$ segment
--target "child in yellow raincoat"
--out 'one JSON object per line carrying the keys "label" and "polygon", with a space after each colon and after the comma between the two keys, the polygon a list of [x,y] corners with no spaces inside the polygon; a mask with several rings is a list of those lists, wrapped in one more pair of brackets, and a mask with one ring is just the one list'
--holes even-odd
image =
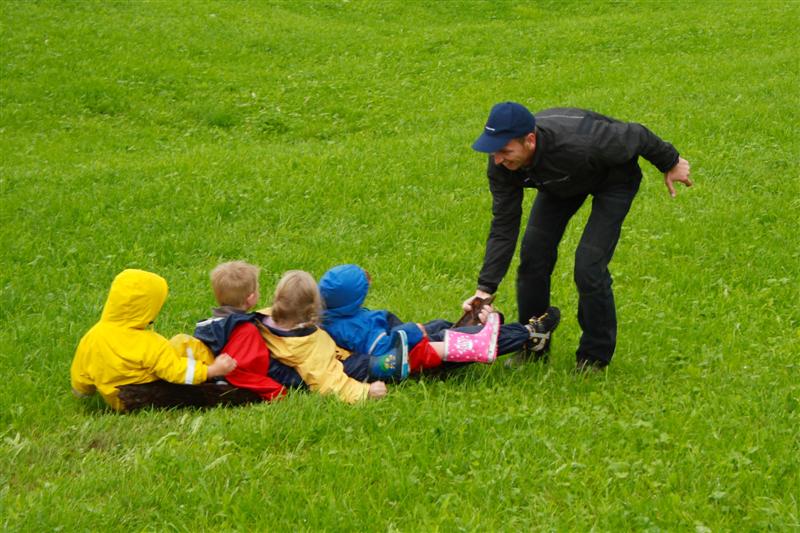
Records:
{"label": "child in yellow raincoat", "polygon": [[272,357],[284,364],[294,368],[311,390],[324,395],[331,394],[348,403],[355,403],[362,400],[383,398],[387,393],[385,382],[362,383],[345,374],[341,360],[344,351],[337,347],[332,338],[318,326],[322,310],[322,302],[316,282],[310,274],[304,271],[292,270],[284,273],[276,288],[272,307],[258,312],[262,315],[261,331]]}
{"label": "child in yellow raincoat", "polygon": [[226,375],[236,367],[236,362],[225,353],[215,359],[197,340],[196,354],[207,354],[205,361],[193,358],[195,351],[179,336],[174,344],[148,328],[160,312],[168,293],[168,283],[160,276],[143,270],[128,269],[117,275],[112,284],[100,320],[81,339],[71,366],[71,383],[74,394],[81,397],[98,392],[113,409],[121,411],[126,408],[119,399],[117,386],[148,383],[159,379],[174,383],[199,384],[210,378]]}

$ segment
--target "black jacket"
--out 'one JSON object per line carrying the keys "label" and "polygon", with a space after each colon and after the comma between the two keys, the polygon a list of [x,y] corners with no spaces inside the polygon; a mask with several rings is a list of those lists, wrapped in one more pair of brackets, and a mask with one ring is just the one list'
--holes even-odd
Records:
{"label": "black jacket", "polygon": [[512,171],[494,163],[493,156],[489,156],[487,173],[493,198],[493,217],[483,265],[478,281],[478,288],[493,294],[506,273],[515,249],[519,232],[524,188],[536,188],[563,198],[595,193],[611,185],[641,178],[638,159],[641,155],[664,173],[677,163],[679,154],[671,144],[664,141],[640,124],[623,122],[586,110],[570,108],[556,108],[542,111],[536,115],[536,148],[531,166]]}

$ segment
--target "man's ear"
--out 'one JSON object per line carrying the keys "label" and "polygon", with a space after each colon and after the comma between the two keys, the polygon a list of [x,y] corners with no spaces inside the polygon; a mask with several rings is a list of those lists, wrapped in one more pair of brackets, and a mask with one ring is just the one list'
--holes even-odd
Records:
{"label": "man's ear", "polygon": [[534,131],[530,133],[525,136],[526,148],[530,149],[534,149],[536,145],[536,135]]}

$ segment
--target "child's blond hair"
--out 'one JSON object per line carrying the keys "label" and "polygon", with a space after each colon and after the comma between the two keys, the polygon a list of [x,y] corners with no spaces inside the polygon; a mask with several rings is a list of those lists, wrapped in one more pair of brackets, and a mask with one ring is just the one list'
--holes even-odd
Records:
{"label": "child's blond hair", "polygon": [[322,307],[322,301],[316,281],[308,272],[297,270],[292,270],[285,273],[276,286],[271,312],[272,319],[279,323],[291,324],[295,327],[314,325],[319,323]]}
{"label": "child's blond hair", "polygon": [[220,264],[211,271],[210,276],[213,291],[218,304],[235,307],[242,309],[246,306],[246,300],[250,295],[258,292],[259,286],[258,282],[259,268],[243,261],[233,261]]}

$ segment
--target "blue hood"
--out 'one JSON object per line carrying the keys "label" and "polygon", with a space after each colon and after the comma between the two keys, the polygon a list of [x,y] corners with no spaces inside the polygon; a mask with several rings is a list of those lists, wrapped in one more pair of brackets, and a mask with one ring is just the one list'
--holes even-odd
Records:
{"label": "blue hood", "polygon": [[325,315],[329,317],[345,317],[357,314],[366,298],[369,288],[369,284],[366,273],[362,268],[354,264],[338,265],[327,271],[321,278],[319,282],[319,289],[326,306]]}
{"label": "blue hood", "polygon": [[327,271],[319,281],[319,288],[326,307],[323,316],[322,326],[339,346],[351,351],[368,354],[385,353],[391,346],[390,329],[386,311],[372,311],[362,306],[369,289],[369,284],[365,270],[356,265],[348,264],[337,266]]}

